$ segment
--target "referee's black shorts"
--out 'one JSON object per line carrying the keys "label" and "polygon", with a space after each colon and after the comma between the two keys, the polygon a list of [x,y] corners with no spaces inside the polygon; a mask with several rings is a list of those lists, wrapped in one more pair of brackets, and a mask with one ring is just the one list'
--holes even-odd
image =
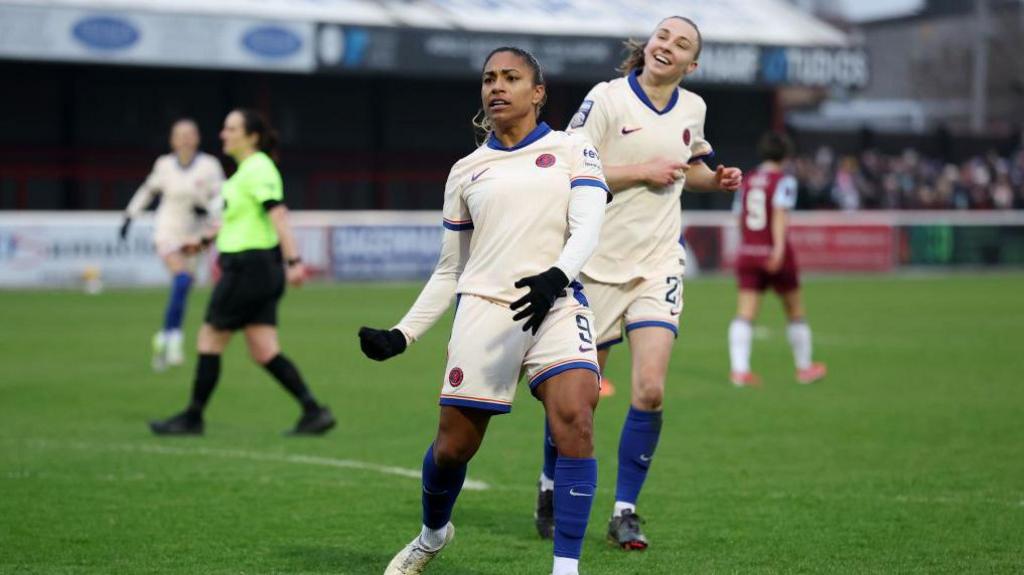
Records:
{"label": "referee's black shorts", "polygon": [[214,288],[204,320],[218,330],[237,330],[249,325],[277,325],[277,306],[285,290],[286,283],[282,257],[279,247],[269,249],[251,250],[234,253],[221,253],[218,259],[222,274],[220,280]]}

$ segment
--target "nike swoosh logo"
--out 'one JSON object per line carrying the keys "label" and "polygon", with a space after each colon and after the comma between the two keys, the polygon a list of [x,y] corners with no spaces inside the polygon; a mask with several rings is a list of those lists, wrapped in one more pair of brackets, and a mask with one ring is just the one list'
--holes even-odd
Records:
{"label": "nike swoosh logo", "polygon": [[630,129],[625,126],[621,128],[621,134],[623,135],[627,135],[640,130],[644,128],[640,127]]}
{"label": "nike swoosh logo", "polygon": [[573,496],[582,497],[593,497],[593,494],[584,493],[580,493],[576,492],[574,488],[571,488],[569,493]]}
{"label": "nike swoosh logo", "polygon": [[651,456],[646,456],[648,455],[641,454],[639,457],[640,460],[644,462],[650,462],[652,458]]}
{"label": "nike swoosh logo", "polygon": [[489,167],[484,169],[476,174],[472,175],[471,180],[471,182],[474,182],[481,176],[490,169]]}
{"label": "nike swoosh logo", "polygon": [[682,311],[676,310],[670,310],[670,315],[674,316],[678,316],[681,312]]}
{"label": "nike swoosh logo", "polygon": [[586,352],[590,351],[594,349],[593,347],[586,347],[582,345],[579,347],[579,351],[582,352]]}

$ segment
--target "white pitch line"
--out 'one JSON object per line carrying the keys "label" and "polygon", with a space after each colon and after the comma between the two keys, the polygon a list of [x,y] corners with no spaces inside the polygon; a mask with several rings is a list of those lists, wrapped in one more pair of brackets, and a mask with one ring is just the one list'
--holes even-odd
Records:
{"label": "white pitch line", "polygon": [[[222,449],[201,447],[193,448],[165,445],[105,444],[101,445],[83,442],[58,442],[47,440],[30,440],[29,445],[41,447],[69,448],[94,451],[124,451],[163,455],[194,456],[202,456],[259,461],[308,465],[362,470],[419,480],[421,479],[421,470],[377,464],[355,460],[339,459],[321,456],[294,454],[266,453],[234,449]],[[491,489],[486,482],[466,478],[463,489],[478,491]]]}

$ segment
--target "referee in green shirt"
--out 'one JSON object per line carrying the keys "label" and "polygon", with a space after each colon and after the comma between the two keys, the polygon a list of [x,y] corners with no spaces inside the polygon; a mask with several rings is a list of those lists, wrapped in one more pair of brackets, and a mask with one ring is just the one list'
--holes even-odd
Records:
{"label": "referee in green shirt", "polygon": [[[215,236],[222,276],[214,288],[198,338],[198,360],[190,403],[184,411],[168,419],[150,423],[151,430],[157,435],[200,435],[204,429],[203,411],[218,381],[222,354],[235,331],[243,330],[251,357],[268,371],[302,406],[303,414],[290,433],[305,435],[325,433],[336,424],[330,410],[316,401],[293,363],[281,353],[277,333],[277,307],[288,283],[299,287],[306,276],[288,221],[281,176],[269,154],[277,141],[267,122],[253,110],[235,109],[226,117],[221,135],[224,152],[238,162],[237,172],[223,184],[222,195],[225,203],[221,225]],[[212,234],[190,248],[195,252],[214,241]]]}

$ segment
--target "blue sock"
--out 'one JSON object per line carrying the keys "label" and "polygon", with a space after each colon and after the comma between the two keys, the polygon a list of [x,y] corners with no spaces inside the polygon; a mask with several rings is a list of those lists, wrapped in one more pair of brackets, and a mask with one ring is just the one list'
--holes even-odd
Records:
{"label": "blue sock", "polygon": [[180,329],[183,322],[187,297],[193,280],[192,276],[189,273],[181,272],[174,276],[172,283],[170,298],[165,313],[163,330],[168,331]]}
{"label": "blue sock", "polygon": [[550,432],[550,428],[545,417],[544,444],[544,450],[543,473],[545,477],[552,480],[554,479],[556,463],[558,457],[557,450]]}
{"label": "blue sock", "polygon": [[554,544],[554,556],[579,559],[593,501],[596,490],[597,476],[597,466],[595,458],[578,458],[559,456],[555,467],[554,514],[555,525]]}
{"label": "blue sock", "polygon": [[619,463],[616,490],[616,501],[635,504],[648,472],[658,441],[662,425],[662,411],[641,411],[631,406],[628,413],[621,433],[618,456]]}
{"label": "blue sock", "polygon": [[466,476],[467,468],[465,464],[452,468],[443,468],[435,464],[432,444],[424,456],[422,472],[422,489],[423,524],[430,529],[441,529],[449,522],[455,502],[462,488]]}

